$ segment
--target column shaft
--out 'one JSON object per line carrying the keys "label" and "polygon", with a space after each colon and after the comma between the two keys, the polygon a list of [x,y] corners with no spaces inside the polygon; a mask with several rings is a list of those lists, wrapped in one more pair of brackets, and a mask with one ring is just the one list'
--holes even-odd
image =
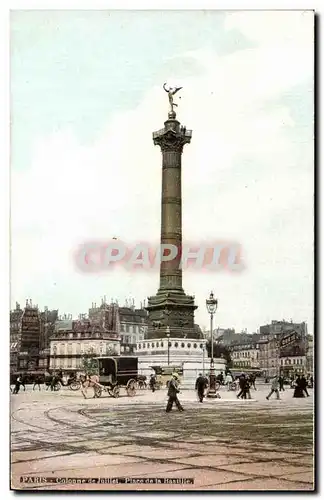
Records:
{"label": "column shaft", "polygon": [[177,151],[163,151],[162,176],[162,193],[161,216],[161,244],[171,244],[177,247],[177,257],[169,261],[162,261],[160,265],[160,289],[175,289],[182,290],[182,270],[179,269],[181,257],[182,237],[182,213],[181,182],[181,152]]}

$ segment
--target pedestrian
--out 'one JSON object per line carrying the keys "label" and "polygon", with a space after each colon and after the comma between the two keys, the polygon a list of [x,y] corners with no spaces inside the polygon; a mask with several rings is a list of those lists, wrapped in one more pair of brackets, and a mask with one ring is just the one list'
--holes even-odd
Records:
{"label": "pedestrian", "polygon": [[279,400],[280,399],[279,390],[278,391],[279,383],[278,378],[276,375],[273,379],[271,387],[271,391],[270,392],[266,398],[268,401],[269,399],[273,393],[276,393],[277,398],[275,399]]}
{"label": "pedestrian", "polygon": [[175,403],[179,411],[184,411],[184,409],[180,403],[177,394],[180,392],[178,379],[178,375],[174,373],[172,376],[172,378],[169,383],[168,388],[168,401],[166,409],[166,412],[170,412],[172,410],[173,404],[174,403]]}
{"label": "pedestrian", "polygon": [[227,390],[230,391],[230,387],[233,381],[232,375],[228,372],[225,377],[225,385],[227,385]]}
{"label": "pedestrian", "polygon": [[33,390],[35,390],[35,388],[38,384],[39,392],[41,389],[40,385],[41,381],[39,376],[36,376],[36,378],[34,380]]}
{"label": "pedestrian", "polygon": [[25,376],[27,375],[22,375],[20,378],[20,384],[23,386],[24,390],[25,392],[26,390],[25,382],[27,377]]}
{"label": "pedestrian", "polygon": [[201,403],[203,402],[204,394],[206,387],[207,389],[208,383],[207,378],[203,376],[201,372],[196,380],[195,386],[195,390],[197,391],[198,398]]}
{"label": "pedestrian", "polygon": [[157,380],[156,381],[156,376],[155,374],[151,374],[149,384],[152,391],[153,392],[155,392],[156,388]]}
{"label": "pedestrian", "polygon": [[285,390],[284,387],[284,379],[282,375],[280,375],[278,379],[279,387],[279,391],[283,391]]}
{"label": "pedestrian", "polygon": [[57,377],[56,374],[52,374],[54,375],[52,376],[50,385],[51,391],[54,391],[55,386],[57,381]]}
{"label": "pedestrian", "polygon": [[251,374],[250,377],[250,381],[251,387],[253,387],[255,391],[257,390],[256,387],[255,383],[256,379],[256,375],[255,374]]}
{"label": "pedestrian", "polygon": [[304,393],[303,384],[299,375],[297,375],[295,383],[295,388],[293,396],[295,398],[301,398],[305,397]]}
{"label": "pedestrian", "polygon": [[21,376],[19,374],[16,380],[15,385],[13,392],[13,394],[18,394],[19,390],[20,390],[20,386],[22,382]]}
{"label": "pedestrian", "polygon": [[[242,373],[239,377],[239,385],[240,391],[237,395],[237,398],[241,398],[240,397],[243,399],[244,394],[245,380],[246,378],[244,373]],[[246,399],[246,394],[245,397]]]}
{"label": "pedestrian", "polygon": [[244,398],[245,400],[247,395],[248,397],[248,399],[252,399],[251,396],[250,388],[251,386],[251,380],[250,376],[247,376],[245,380],[244,389]]}
{"label": "pedestrian", "polygon": [[303,391],[306,393],[307,397],[309,397],[309,394],[307,390],[307,381],[304,375],[303,374],[300,380],[300,385]]}

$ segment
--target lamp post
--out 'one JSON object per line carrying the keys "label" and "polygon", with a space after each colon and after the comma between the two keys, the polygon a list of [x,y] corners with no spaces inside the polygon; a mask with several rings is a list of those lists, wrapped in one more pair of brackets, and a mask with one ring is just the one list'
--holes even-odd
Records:
{"label": "lamp post", "polygon": [[56,367],[56,357],[57,351],[57,347],[56,344],[53,348],[53,353],[54,357],[53,362],[53,368],[55,371]]}
{"label": "lamp post", "polygon": [[216,397],[216,378],[214,370],[214,360],[213,337],[213,317],[216,312],[218,304],[218,300],[214,298],[213,292],[211,292],[209,297],[206,301],[206,306],[207,310],[210,315],[210,324],[211,346],[211,358],[210,365],[209,384],[209,388],[208,392],[207,397]]}
{"label": "lamp post", "polygon": [[166,336],[168,340],[167,341],[167,349],[168,347],[167,352],[168,358],[167,363],[169,367],[170,359],[170,344],[169,340],[170,336],[170,328],[171,327],[167,326],[166,331]]}
{"label": "lamp post", "polygon": [[205,376],[205,347],[204,343],[202,348],[203,352],[203,376]]}

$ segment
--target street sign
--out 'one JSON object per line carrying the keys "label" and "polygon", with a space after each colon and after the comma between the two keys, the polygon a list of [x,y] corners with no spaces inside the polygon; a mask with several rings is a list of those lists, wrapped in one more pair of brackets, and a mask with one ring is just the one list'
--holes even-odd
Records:
{"label": "street sign", "polygon": [[297,332],[294,330],[292,331],[291,331],[287,334],[281,340],[280,338],[279,345],[281,347],[285,347],[292,344],[298,340],[300,339],[301,335]]}

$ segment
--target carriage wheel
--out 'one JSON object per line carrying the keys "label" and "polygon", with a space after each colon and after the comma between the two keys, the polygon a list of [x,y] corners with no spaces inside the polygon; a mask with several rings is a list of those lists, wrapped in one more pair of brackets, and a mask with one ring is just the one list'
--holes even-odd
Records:
{"label": "carriage wheel", "polygon": [[127,395],[131,397],[135,396],[136,392],[136,381],[133,379],[132,379],[128,381],[126,388]]}
{"label": "carriage wheel", "polygon": [[110,392],[111,394],[114,398],[118,398],[120,394],[120,387],[117,385],[113,387]]}
{"label": "carriage wheel", "polygon": [[61,388],[61,384],[62,383],[58,382],[54,385],[54,391],[59,391]]}
{"label": "carriage wheel", "polygon": [[102,388],[100,387],[96,387],[95,390],[95,395],[94,397],[100,398],[102,394]]}
{"label": "carriage wheel", "polygon": [[70,390],[75,391],[79,390],[81,388],[81,384],[80,381],[75,381],[70,384]]}

